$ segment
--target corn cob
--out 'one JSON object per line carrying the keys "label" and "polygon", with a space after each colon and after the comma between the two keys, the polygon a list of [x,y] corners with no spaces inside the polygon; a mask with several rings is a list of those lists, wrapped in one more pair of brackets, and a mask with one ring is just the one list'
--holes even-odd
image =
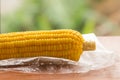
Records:
{"label": "corn cob", "polygon": [[77,61],[79,60],[81,53],[82,55],[83,50],[94,50],[95,48],[95,44],[90,42],[86,42],[83,38],[81,34],[79,32],[72,30],[67,29],[65,30],[60,30],[42,31],[32,31],[20,32],[8,33],[0,34],[0,60],[4,59],[15,58],[24,58],[29,57],[46,56],[53,57],[64,58],[72,60]]}

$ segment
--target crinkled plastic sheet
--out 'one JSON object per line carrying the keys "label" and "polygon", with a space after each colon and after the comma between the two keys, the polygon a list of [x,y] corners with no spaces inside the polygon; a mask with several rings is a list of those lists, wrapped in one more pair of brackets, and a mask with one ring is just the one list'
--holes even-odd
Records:
{"label": "crinkled plastic sheet", "polygon": [[110,66],[114,64],[115,59],[115,55],[113,51],[110,51],[106,49],[105,48],[97,39],[95,35],[93,33],[91,34],[86,34],[82,36],[87,40],[94,40],[96,43],[96,50],[94,51],[84,51],[81,57],[79,58],[81,59],[77,62],[71,60],[59,58],[49,57],[40,56],[42,57],[25,58],[9,59],[5,60],[1,60],[0,63],[0,71],[17,71],[27,73],[42,73],[40,74],[46,73],[51,74],[56,73],[60,74],[69,73],[85,73],[91,70],[96,70]]}

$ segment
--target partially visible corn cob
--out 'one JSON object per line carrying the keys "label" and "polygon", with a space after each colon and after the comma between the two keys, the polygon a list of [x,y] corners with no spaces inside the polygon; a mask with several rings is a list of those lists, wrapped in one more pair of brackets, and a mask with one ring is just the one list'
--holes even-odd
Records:
{"label": "partially visible corn cob", "polygon": [[[65,29],[67,30],[60,30],[42,31],[34,31],[20,32],[12,33],[0,34],[0,59],[18,58],[32,57],[41,56],[45,56],[54,57],[70,59],[76,61],[78,61],[80,57],[81,53],[82,55],[83,50],[88,50],[93,49],[93,50],[95,49],[94,44],[87,43],[84,43],[85,41],[80,33],[76,31],[72,30],[71,30]],[[90,46],[89,49],[87,48],[87,44],[91,45]],[[82,47],[85,45],[86,49]],[[92,45],[94,46],[91,46]]]}

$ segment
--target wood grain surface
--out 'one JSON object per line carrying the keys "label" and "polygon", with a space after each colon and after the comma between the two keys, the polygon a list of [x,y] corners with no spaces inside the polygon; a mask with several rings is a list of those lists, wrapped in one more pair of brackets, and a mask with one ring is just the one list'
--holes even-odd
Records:
{"label": "wood grain surface", "polygon": [[112,50],[118,55],[118,59],[117,57],[116,62],[113,66],[98,70],[94,71],[89,71],[88,73],[80,74],[33,74],[13,72],[0,72],[0,80],[120,80],[120,37],[118,36],[119,37],[115,36],[117,37],[98,37],[99,40],[107,49]]}

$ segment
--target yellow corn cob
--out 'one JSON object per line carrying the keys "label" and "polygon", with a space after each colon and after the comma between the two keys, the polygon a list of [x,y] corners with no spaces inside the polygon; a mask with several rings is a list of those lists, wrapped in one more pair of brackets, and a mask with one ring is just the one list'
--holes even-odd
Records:
{"label": "yellow corn cob", "polygon": [[[80,57],[80,56],[85,48],[88,49],[85,44],[85,47],[84,49],[83,47],[84,45],[83,45],[85,41],[80,33],[76,31],[72,30],[53,30],[49,31],[34,31],[20,32],[8,33],[4,34],[0,34],[0,61],[1,59],[18,58],[32,57],[41,56],[45,56],[54,57],[70,59],[76,61],[78,61]],[[88,44],[91,46],[91,44],[87,43]],[[91,48],[94,49],[95,49],[95,47]]]}

